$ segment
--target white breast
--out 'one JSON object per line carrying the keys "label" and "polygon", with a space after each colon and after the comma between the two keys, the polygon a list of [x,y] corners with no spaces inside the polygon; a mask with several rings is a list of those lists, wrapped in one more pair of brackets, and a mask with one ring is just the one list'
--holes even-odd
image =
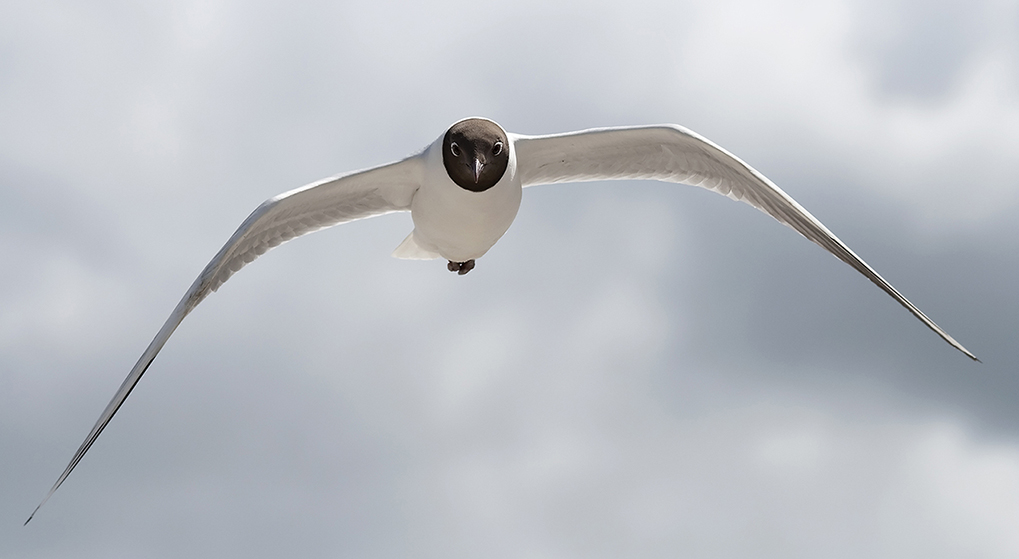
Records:
{"label": "white breast", "polygon": [[481,257],[499,240],[513,222],[520,205],[522,190],[518,176],[515,150],[510,142],[509,163],[505,174],[496,185],[482,192],[471,192],[456,185],[449,177],[444,166],[441,153],[443,136],[441,136],[427,149],[425,178],[419,190],[415,193],[411,206],[412,217],[415,225],[413,240],[424,250],[437,253],[447,260],[461,262]]}

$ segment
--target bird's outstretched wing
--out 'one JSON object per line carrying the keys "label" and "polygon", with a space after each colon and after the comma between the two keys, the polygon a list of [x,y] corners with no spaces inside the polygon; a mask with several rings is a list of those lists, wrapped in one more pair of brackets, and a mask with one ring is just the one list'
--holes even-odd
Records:
{"label": "bird's outstretched wing", "polygon": [[25,523],[26,525],[70,474],[118,410],[173,332],[186,316],[205,298],[244,266],[272,248],[299,236],[342,223],[392,212],[409,210],[411,202],[423,176],[424,158],[419,154],[395,163],[322,180],[269,199],[252,212],[197,278],[130,372],[52,488]]}
{"label": "bird's outstretched wing", "polygon": [[524,187],[540,184],[619,179],[649,179],[700,186],[754,206],[822,247],[861,273],[896,300],[948,343],[974,360],[979,360],[936,324],[870,267],[810,213],[763,175],[727,151],[702,136],[676,125],[595,129],[547,136],[513,136],[518,164],[518,172]]}

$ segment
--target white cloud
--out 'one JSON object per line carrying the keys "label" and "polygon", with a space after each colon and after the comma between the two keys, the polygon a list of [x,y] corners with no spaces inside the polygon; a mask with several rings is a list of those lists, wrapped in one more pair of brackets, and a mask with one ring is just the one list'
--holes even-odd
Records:
{"label": "white cloud", "polygon": [[1019,447],[1013,442],[982,440],[957,423],[945,422],[922,426],[904,446],[895,482],[886,496],[883,511],[885,538],[895,546],[909,547],[912,555],[953,557],[963,555],[986,557],[1011,557],[1019,553]]}
{"label": "white cloud", "polygon": [[[903,207],[916,214],[910,221],[923,230],[922,222],[937,221],[942,229],[979,226],[981,221],[1014,207],[1019,201],[1019,169],[1014,146],[1019,145],[1019,100],[1014,46],[1000,41],[1010,30],[997,29],[988,46],[974,50],[951,76],[953,85],[947,96],[934,100],[885,96],[878,88],[878,68],[859,55],[859,28],[868,24],[876,13],[849,2],[772,2],[767,4],[732,1],[699,6],[691,34],[681,39],[682,74],[672,78],[677,88],[693,92],[697,105],[719,112],[718,121],[725,123],[727,135],[753,136],[755,144],[746,149],[764,151],[785,161],[783,167],[811,165],[810,159],[845,160],[840,164],[858,186],[869,189],[870,194],[904,202]],[[919,24],[909,17],[901,25]]]}

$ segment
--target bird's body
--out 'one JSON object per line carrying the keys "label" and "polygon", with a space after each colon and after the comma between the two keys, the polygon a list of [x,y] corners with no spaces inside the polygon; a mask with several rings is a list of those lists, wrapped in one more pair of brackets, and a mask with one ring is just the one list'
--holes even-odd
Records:
{"label": "bird's body", "polygon": [[420,187],[414,195],[410,208],[415,229],[394,253],[399,258],[425,259],[442,257],[452,262],[464,262],[480,258],[499,240],[513,222],[521,202],[522,190],[511,142],[507,142],[508,164],[505,171],[494,185],[480,192],[471,191],[457,185],[450,177],[443,163],[445,135],[440,137],[418,156],[423,160],[423,175]]}
{"label": "bird's body", "polygon": [[537,184],[624,179],[649,179],[700,186],[750,204],[793,229],[853,267],[896,300],[951,345],[976,361],[975,357],[896,290],[806,210],[764,176],[716,144],[684,128],[673,125],[597,129],[546,136],[510,135],[490,119],[470,118],[458,122],[421,152],[398,162],[326,179],[272,198],[256,208],[200,274],[135,365],[37,511],[69,475],[118,410],[178,325],[200,302],[246,264],[277,245],[307,233],[349,221],[397,211],[410,211],[415,228],[393,253],[400,258],[445,258],[450,270],[465,275],[510,227],[519,209],[523,188]]}

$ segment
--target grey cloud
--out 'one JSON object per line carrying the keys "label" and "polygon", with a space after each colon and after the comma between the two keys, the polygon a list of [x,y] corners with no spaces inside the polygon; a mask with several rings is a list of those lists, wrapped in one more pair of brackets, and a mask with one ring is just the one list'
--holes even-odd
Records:
{"label": "grey cloud", "polygon": [[857,29],[856,45],[862,57],[873,71],[879,90],[885,95],[926,100],[940,100],[956,90],[965,71],[988,46],[995,26],[988,16],[994,11],[988,2],[942,1],[934,3],[905,0],[896,2],[863,2],[856,7],[855,22]]}

